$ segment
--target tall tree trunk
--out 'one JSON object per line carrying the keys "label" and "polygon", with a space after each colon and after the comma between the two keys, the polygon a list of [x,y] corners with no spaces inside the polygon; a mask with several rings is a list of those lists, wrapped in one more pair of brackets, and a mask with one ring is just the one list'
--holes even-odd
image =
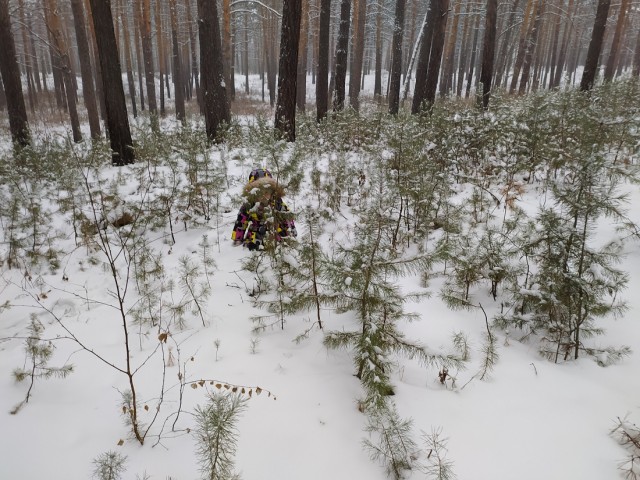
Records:
{"label": "tall tree trunk", "polygon": [[160,102],[160,115],[163,116],[166,114],[165,107],[165,90],[164,79],[166,74],[166,70],[164,50],[164,39],[161,15],[161,10],[162,0],[156,0],[155,7],[156,44],[157,47],[159,72]]}
{"label": "tall tree trunk", "polygon": [[3,46],[0,49],[0,72],[4,88],[5,98],[7,105],[11,135],[14,146],[19,149],[30,144],[30,137],[27,118],[26,108],[23,95],[20,74],[14,41],[11,31],[11,26],[9,12],[9,0],[0,0],[0,44]]}
{"label": "tall tree trunk", "polygon": [[106,114],[111,148],[113,164],[120,166],[130,164],[134,162],[135,157],[127,113],[119,59],[114,30],[110,0],[90,0],[93,17],[94,29],[102,74],[103,86],[105,97]]}
{"label": "tall tree trunk", "polygon": [[520,74],[528,44],[528,39],[530,35],[531,20],[531,16],[535,14],[536,0],[527,0],[527,6],[520,30],[520,35],[517,53],[510,85],[509,89],[509,93],[514,93],[515,91]]}
{"label": "tall tree trunk", "polygon": [[196,39],[192,24],[193,20],[191,5],[191,0],[184,0],[186,7],[187,22],[189,37],[189,41],[191,56],[191,73],[189,85],[189,98],[192,98],[191,88],[195,86],[197,101],[202,111],[203,105],[201,94],[199,80],[199,72],[198,59],[196,45]]}
{"label": "tall tree trunk", "polygon": [[18,0],[19,11],[23,46],[23,60],[25,69],[27,84],[27,91],[31,113],[35,113],[35,109],[37,104],[37,97],[35,87],[35,82],[32,75],[32,60],[30,54],[30,47],[29,38],[27,30],[27,24],[24,6],[24,0]]}
{"label": "tall tree trunk", "polygon": [[128,88],[132,106],[132,112],[135,119],[137,116],[136,92],[132,66],[131,51],[130,43],[131,39],[128,22],[129,12],[128,14],[126,2],[122,1],[120,5],[121,7],[121,13],[120,20],[121,18],[124,39],[123,43],[124,47],[125,64],[126,68]]}
{"label": "tall tree trunk", "polygon": [[307,72],[308,50],[309,24],[309,0],[301,0],[302,5],[300,30],[299,59],[297,67],[297,89],[296,100],[297,108],[302,112],[304,112],[306,107],[306,82]]}
{"label": "tall tree trunk", "polygon": [[330,48],[329,44],[330,30],[331,0],[321,0],[318,39],[318,61],[316,83],[316,105],[317,113],[316,117],[318,122],[322,121],[326,117],[328,109],[328,84],[329,56]]}
{"label": "tall tree trunk", "polygon": [[144,63],[141,46],[141,10],[139,4],[139,0],[133,0],[132,7],[134,11],[134,38],[136,54],[137,73],[140,96],[140,100],[141,110],[144,111],[145,109],[144,79],[143,67]]}
{"label": "tall tree trunk", "polygon": [[640,28],[638,34],[636,38],[635,51],[634,49],[633,61],[632,76],[636,77],[640,77]]}
{"label": "tall tree trunk", "polygon": [[100,138],[101,134],[100,122],[92,72],[93,70],[86,29],[84,10],[82,0],[71,0],[72,13],[73,13],[77,47],[79,56],[83,90],[83,97],[88,116],[91,137],[95,139]]}
{"label": "tall tree trunk", "polygon": [[598,64],[600,53],[602,49],[603,40],[606,27],[607,19],[610,6],[610,0],[598,0],[598,2],[594,25],[585,63],[583,74],[580,86],[580,91],[586,91],[591,90],[594,84],[598,68]]}
{"label": "tall tree trunk", "polygon": [[443,51],[448,9],[449,4],[448,0],[432,0],[427,15],[427,24],[423,33],[419,61],[416,74],[416,82],[411,113],[416,114],[425,111],[430,111],[434,103]]}
{"label": "tall tree trunk", "polygon": [[396,5],[395,16],[392,45],[392,60],[390,81],[389,94],[389,113],[393,115],[397,114],[399,110],[402,64],[402,47],[404,32],[405,14],[406,0],[396,0]]}
{"label": "tall tree trunk", "polygon": [[458,29],[462,0],[455,0],[455,5],[453,15],[453,20],[445,51],[443,62],[443,73],[440,88],[441,97],[447,95],[451,89],[454,70],[454,63]]}
{"label": "tall tree trunk", "polygon": [[553,77],[551,83],[551,88],[558,88],[562,78],[562,74],[566,61],[570,38],[570,33],[573,29],[573,23],[575,8],[575,4],[574,0],[569,0],[569,3],[567,11],[567,17],[568,17],[564,26],[562,37],[562,41],[560,45],[560,50],[558,55]]}
{"label": "tall tree trunk", "polygon": [[473,30],[474,32],[471,50],[471,56],[468,67],[467,78],[467,82],[465,92],[465,98],[470,97],[471,87],[474,77],[474,73],[476,69],[477,58],[479,58],[478,54],[478,41],[480,29],[479,27],[480,23],[480,16],[475,14],[475,18]]}
{"label": "tall tree trunk", "polygon": [[225,84],[229,98],[234,99],[235,97],[234,80],[234,67],[233,69],[234,61],[232,51],[233,37],[231,23],[231,0],[222,0],[223,20],[222,44],[223,50],[223,67]]}
{"label": "tall tree trunk", "polygon": [[283,0],[283,7],[278,75],[278,93],[274,126],[280,136],[290,142],[295,141],[296,132],[295,128],[298,52],[299,48],[302,4],[302,0]]}
{"label": "tall tree trunk", "polygon": [[184,88],[182,84],[182,74],[183,70],[180,55],[178,33],[178,27],[177,4],[176,0],[169,0],[172,48],[172,70],[173,72],[172,77],[174,85],[174,95],[176,114],[176,118],[180,121],[184,123],[186,119],[184,96]]}
{"label": "tall tree trunk", "polygon": [[219,141],[218,135],[222,124],[230,122],[230,109],[224,82],[223,62],[218,14],[215,0],[198,0],[199,31],[200,49],[200,63],[202,76],[200,85],[204,107],[206,130],[208,138],[212,141]]}
{"label": "tall tree trunk", "polygon": [[377,7],[376,20],[376,29],[375,52],[375,67],[374,90],[374,96],[378,101],[381,97],[382,93],[381,87],[382,79],[382,12],[383,9],[382,0],[377,0],[376,7]]}
{"label": "tall tree trunk", "polygon": [[72,129],[72,134],[74,142],[79,142],[82,140],[75,96],[75,91],[72,79],[72,74],[69,53],[63,33],[59,10],[55,0],[45,0],[45,14],[46,22],[49,26],[53,41],[53,45],[59,58],[62,77],[66,94],[67,105]]}
{"label": "tall tree trunk", "polygon": [[339,111],[343,110],[345,101],[345,88],[349,39],[350,21],[351,0],[341,0],[340,20],[338,38],[336,45],[335,62],[335,74],[334,79],[335,87],[333,103],[333,107],[334,111]]}
{"label": "tall tree trunk", "polygon": [[439,0],[432,0],[429,3],[425,20],[425,23],[420,40],[420,48],[416,70],[416,78],[412,103],[412,114],[417,114],[423,110],[423,102],[425,101],[426,81],[435,27],[437,20]]}
{"label": "tall tree trunk", "polygon": [[622,38],[627,12],[629,5],[629,0],[622,0],[620,7],[614,35],[612,41],[609,55],[604,74],[604,81],[610,81],[613,79],[619,56],[621,39]]}
{"label": "tall tree trunk", "polygon": [[540,0],[536,10],[536,14],[532,29],[528,39],[523,61],[522,72],[519,88],[519,94],[524,95],[529,77],[533,56],[537,46],[539,33],[541,28],[542,17],[544,13],[546,4],[546,0]]}
{"label": "tall tree trunk", "polygon": [[140,2],[141,16],[141,22],[140,27],[142,43],[142,51],[144,62],[145,79],[147,94],[147,100],[149,111],[152,117],[157,116],[158,113],[155,87],[155,71],[153,57],[151,31],[150,0],[136,0]]}
{"label": "tall tree trunk", "polygon": [[245,94],[249,95],[250,91],[249,84],[249,40],[248,33],[249,29],[248,24],[248,14],[244,13],[244,37],[243,60],[243,70],[245,77]]}
{"label": "tall tree trunk", "polygon": [[482,64],[480,79],[482,94],[481,101],[482,107],[486,110],[489,104],[491,91],[491,84],[493,76],[493,71],[495,51],[497,20],[497,0],[487,0],[484,37],[483,43]]}
{"label": "tall tree trunk", "polygon": [[494,79],[496,87],[501,87],[503,83],[503,76],[505,73],[506,68],[508,64],[508,58],[511,54],[513,46],[512,45],[512,34],[515,29],[514,22],[515,16],[519,6],[520,0],[515,0],[509,13],[508,19],[502,28],[503,29],[504,37],[500,45],[499,51],[495,68],[495,77]]}
{"label": "tall tree trunk", "polygon": [[92,60],[94,83],[95,91],[100,114],[103,124],[103,130],[108,138],[108,127],[105,100],[105,94],[103,90],[103,85],[101,67],[98,54],[94,28],[93,15],[89,0],[83,0],[84,10],[87,16],[87,22],[85,26],[88,27],[87,32],[89,47]]}
{"label": "tall tree trunk", "polygon": [[359,110],[359,98],[361,87],[361,83],[363,72],[364,49],[365,43],[365,29],[367,0],[354,0],[354,12],[353,19],[354,23],[352,61],[351,65],[349,87],[349,94],[350,106],[357,111]]}

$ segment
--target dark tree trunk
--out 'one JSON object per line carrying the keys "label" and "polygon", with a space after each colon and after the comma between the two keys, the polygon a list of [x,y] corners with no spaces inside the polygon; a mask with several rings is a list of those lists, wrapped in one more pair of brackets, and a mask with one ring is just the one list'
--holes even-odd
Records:
{"label": "dark tree trunk", "polygon": [[101,67],[108,129],[112,154],[112,163],[119,166],[130,164],[134,162],[135,157],[127,113],[119,59],[110,4],[110,0],[90,0],[99,60]]}
{"label": "dark tree trunk", "polygon": [[297,108],[302,112],[304,112],[306,108],[306,83],[307,71],[308,51],[309,23],[308,19],[309,13],[308,0],[302,0],[301,13],[299,51],[299,58],[297,68],[297,91],[296,100]]}
{"label": "dark tree trunk", "polygon": [[298,51],[299,47],[302,0],[283,0],[282,24],[278,74],[278,92],[274,126],[281,136],[288,141],[295,141],[295,119],[296,109]]}
{"label": "dark tree trunk", "polygon": [[172,45],[172,77],[174,85],[174,95],[176,114],[177,119],[184,123],[186,119],[184,96],[184,89],[182,83],[182,65],[180,55],[178,39],[178,31],[177,8],[176,0],[170,0],[171,33]]}
{"label": "dark tree trunk", "polygon": [[193,18],[191,8],[191,0],[185,0],[188,30],[189,36],[189,41],[191,56],[191,72],[189,84],[189,92],[188,97],[191,98],[192,96],[191,90],[193,86],[195,86],[196,94],[198,103],[202,110],[202,101],[199,80],[199,70],[197,58],[196,43],[195,34],[193,30],[192,23]]}
{"label": "dark tree trunk", "polygon": [[478,42],[480,28],[479,27],[480,20],[480,16],[476,14],[476,18],[474,22],[474,32],[471,50],[471,56],[468,67],[466,88],[465,89],[465,98],[468,98],[470,96],[472,81],[473,83],[474,74],[476,66],[476,60],[478,48],[477,46]]}
{"label": "dark tree trunk", "polygon": [[505,35],[500,47],[499,53],[497,59],[495,82],[496,87],[500,87],[503,82],[503,75],[508,64],[508,59],[511,55],[513,49],[511,40],[514,29],[514,23],[515,15],[519,5],[520,0],[515,0],[504,28],[505,30]]}
{"label": "dark tree trunk", "polygon": [[84,101],[88,116],[91,138],[98,139],[101,135],[100,122],[92,72],[91,59],[88,40],[85,25],[85,18],[82,0],[71,0],[71,5],[73,14],[77,45],[80,62]]}
{"label": "dark tree trunk", "polygon": [[380,99],[382,95],[382,85],[381,87],[382,79],[382,12],[383,6],[381,0],[378,0],[377,4],[376,27],[375,62],[374,96],[376,99]]}
{"label": "dark tree trunk", "polygon": [[128,13],[126,9],[126,4],[122,1],[121,6],[123,9],[121,16],[124,40],[124,48],[125,62],[127,74],[127,80],[129,93],[131,100],[133,118],[137,118],[136,92],[135,83],[133,75],[130,43],[131,39],[128,21]]}
{"label": "dark tree trunk", "polygon": [[389,93],[389,113],[395,116],[398,112],[399,108],[402,66],[402,48],[404,29],[406,0],[396,0],[395,20],[394,25],[392,45],[392,60]]}
{"label": "dark tree trunk", "polygon": [[23,95],[19,69],[13,37],[11,33],[11,26],[9,14],[9,0],[0,0],[0,44],[3,46],[0,49],[0,72],[2,79],[7,106],[9,119],[10,129],[14,145],[19,148],[26,146],[30,144],[30,137],[27,118],[26,108]]}
{"label": "dark tree trunk", "polygon": [[546,4],[546,0],[540,0],[536,11],[536,15],[531,32],[527,42],[527,45],[523,61],[522,72],[519,88],[519,94],[524,94],[525,92],[531,68],[534,52],[537,46],[539,33],[541,28],[542,17],[544,13]]}
{"label": "dark tree trunk", "polygon": [[551,88],[555,88],[559,87],[567,56],[567,52],[570,40],[570,33],[573,29],[574,7],[574,0],[569,0],[568,13],[568,18],[564,27],[562,43],[561,44],[553,77],[551,83]]}
{"label": "dark tree trunk", "polygon": [[595,20],[584,69],[580,87],[580,91],[587,91],[593,88],[598,68],[598,62],[602,47],[609,9],[611,0],[598,0],[598,3]]}
{"label": "dark tree trunk", "polygon": [[510,85],[509,89],[509,93],[515,92],[523,63],[527,47],[527,43],[530,33],[530,21],[531,17],[534,13],[536,3],[535,0],[528,0],[525,14],[520,31],[520,35],[517,53]]}
{"label": "dark tree trunk", "polygon": [[152,44],[151,33],[150,0],[141,0],[141,23],[140,27],[142,43],[142,53],[144,60],[144,65],[145,79],[147,94],[147,102],[149,111],[152,116],[157,115],[157,104],[155,88],[154,66]]}
{"label": "dark tree trunk", "polygon": [[233,48],[233,39],[231,21],[231,0],[222,0],[222,24],[223,28],[221,37],[223,52],[223,73],[225,81],[225,86],[230,100],[235,99],[234,78],[234,61],[232,52]]}
{"label": "dark tree trunk", "polygon": [[421,111],[425,96],[426,81],[434,30],[435,26],[439,0],[430,1],[425,20],[425,24],[420,41],[420,48],[416,70],[416,76],[413,100],[412,101],[412,114],[416,114]]}
{"label": "dark tree trunk", "polygon": [[316,83],[316,95],[317,121],[319,122],[326,117],[328,109],[328,81],[329,59],[330,18],[331,10],[331,0],[321,0],[318,41],[318,61]]}
{"label": "dark tree trunk", "polygon": [[143,77],[144,79],[143,68],[144,63],[140,43],[140,29],[141,31],[140,22],[141,24],[140,15],[140,9],[137,2],[132,5],[134,12],[134,38],[136,54],[137,73],[140,96],[140,101],[141,111],[145,111],[145,99]]}
{"label": "dark tree trunk", "polygon": [[364,49],[365,41],[364,36],[365,32],[366,12],[367,0],[354,0],[354,7],[353,18],[354,24],[352,52],[349,87],[349,94],[350,106],[356,110],[359,110],[359,98],[361,87],[361,83],[363,72]]}
{"label": "dark tree trunk", "polygon": [[55,0],[46,0],[45,16],[47,25],[49,25],[54,48],[58,57],[66,94],[67,107],[70,119],[72,129],[72,133],[74,142],[80,142],[82,139],[80,128],[75,95],[75,88],[73,83],[70,59],[68,50],[62,29],[62,23],[60,19],[60,12]]}
{"label": "dark tree trunk", "polygon": [[622,0],[620,7],[614,35],[612,41],[609,55],[604,74],[604,81],[611,81],[614,76],[619,56],[621,39],[622,37],[627,11],[629,4],[629,0]]}
{"label": "dark tree trunk", "polygon": [[333,106],[334,111],[340,111],[344,109],[345,95],[345,89],[347,65],[347,60],[349,39],[350,21],[351,0],[341,0],[340,23],[337,44],[336,42],[334,87],[335,89],[334,93]]}
{"label": "dark tree trunk", "polygon": [[201,90],[204,107],[204,112],[207,136],[211,141],[219,141],[218,136],[222,124],[230,122],[230,108],[225,87],[219,22],[217,8],[215,0],[198,0],[199,34],[200,46]]}
{"label": "dark tree trunk", "polygon": [[432,0],[428,15],[427,24],[424,31],[416,75],[416,83],[413,100],[412,109],[413,114],[419,113],[423,111],[429,111],[434,103],[443,51],[449,0]]}
{"label": "dark tree trunk", "polygon": [[482,92],[482,97],[481,99],[482,107],[486,110],[489,104],[491,91],[491,85],[493,74],[494,59],[495,53],[497,13],[498,4],[497,0],[487,0],[485,27],[483,44],[482,65],[480,77],[480,81]]}
{"label": "dark tree trunk", "polygon": [[636,77],[640,76],[640,31],[639,31],[636,39],[635,52],[634,50],[633,63],[632,74],[635,78]]}

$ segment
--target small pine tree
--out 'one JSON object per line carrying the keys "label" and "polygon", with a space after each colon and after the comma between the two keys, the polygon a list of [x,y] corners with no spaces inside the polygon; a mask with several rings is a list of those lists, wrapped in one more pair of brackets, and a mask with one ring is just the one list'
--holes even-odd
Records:
{"label": "small pine tree", "polygon": [[368,423],[365,430],[369,434],[369,438],[363,440],[363,445],[370,453],[371,459],[382,463],[386,468],[388,476],[396,480],[403,479],[406,471],[412,469],[413,455],[417,449],[416,444],[411,437],[411,430],[412,422],[408,420],[402,420],[392,404],[368,416]]}
{"label": "small pine tree", "polygon": [[46,379],[54,377],[64,378],[70,374],[73,370],[73,365],[67,363],[61,367],[52,367],[47,364],[52,356],[55,349],[53,342],[49,340],[43,340],[42,335],[45,329],[43,324],[32,314],[29,327],[29,335],[25,341],[25,350],[26,354],[25,367],[14,369],[13,375],[16,382],[21,382],[29,379],[30,383],[25,399],[12,410],[12,414],[17,413],[23,405],[29,402],[36,378],[42,378]]}
{"label": "small pine tree", "polygon": [[630,353],[629,347],[596,349],[585,344],[585,340],[604,332],[596,323],[596,319],[619,314],[625,310],[625,304],[618,297],[629,281],[627,274],[615,267],[622,255],[622,245],[617,240],[600,247],[596,246],[593,238],[596,222],[607,215],[620,224],[627,221],[621,207],[626,197],[617,193],[618,186],[625,174],[603,156],[595,155],[589,160],[570,167],[564,178],[552,185],[556,205],[552,208],[542,208],[537,216],[525,249],[536,267],[534,273],[527,273],[524,283],[515,293],[511,311],[496,318],[498,325],[504,328],[512,326],[524,331],[525,338],[531,335],[539,336],[541,355],[555,362],[579,357],[580,352],[595,356],[600,364],[607,365]]}
{"label": "small pine tree", "polygon": [[98,480],[118,480],[122,478],[122,474],[125,473],[127,457],[119,453],[113,451],[109,451],[101,454],[93,460],[94,468],[92,477]]}
{"label": "small pine tree", "polygon": [[246,409],[247,400],[236,394],[230,393],[211,393],[206,406],[196,406],[195,412],[196,426],[193,433],[196,440],[196,454],[198,458],[203,479],[214,480],[230,480],[240,478],[234,472],[234,457],[236,452],[238,432],[237,427],[238,416]]}

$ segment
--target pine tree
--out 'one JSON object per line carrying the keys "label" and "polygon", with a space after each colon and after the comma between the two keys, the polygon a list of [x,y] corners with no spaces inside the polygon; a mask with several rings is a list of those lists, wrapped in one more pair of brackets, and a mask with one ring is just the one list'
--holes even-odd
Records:
{"label": "pine tree", "polygon": [[197,406],[195,412],[196,426],[194,430],[194,436],[197,443],[196,452],[203,477],[209,480],[231,480],[239,478],[234,472],[234,459],[237,449],[238,433],[237,427],[238,417],[247,409],[246,400],[237,394],[229,393],[213,393],[209,395],[207,404],[203,406]]}

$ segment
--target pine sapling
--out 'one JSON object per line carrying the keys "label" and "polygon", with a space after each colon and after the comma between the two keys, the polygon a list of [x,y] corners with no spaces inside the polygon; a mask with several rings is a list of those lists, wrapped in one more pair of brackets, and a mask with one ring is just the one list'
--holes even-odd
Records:
{"label": "pine sapling", "polygon": [[214,480],[229,480],[239,478],[234,472],[234,458],[237,450],[238,434],[237,424],[240,416],[246,409],[247,400],[239,395],[231,393],[211,393],[208,398],[208,402],[203,406],[197,406],[195,410],[195,417],[196,425],[193,431],[196,442],[196,453],[203,479]]}
{"label": "pine sapling", "polygon": [[70,374],[73,370],[73,365],[67,363],[61,367],[54,367],[47,365],[53,354],[55,347],[51,340],[43,340],[42,335],[45,329],[43,325],[33,313],[28,327],[29,335],[25,341],[25,352],[27,357],[25,361],[25,368],[16,368],[13,372],[14,379],[19,383],[29,379],[29,385],[25,399],[16,406],[10,413],[16,414],[23,406],[29,402],[35,382],[36,378],[41,378],[46,379],[54,377],[64,378]]}
{"label": "pine sapling", "polygon": [[127,457],[117,452],[109,451],[98,455],[93,461],[94,468],[92,478],[99,480],[120,480],[123,474],[126,470],[126,465]]}

